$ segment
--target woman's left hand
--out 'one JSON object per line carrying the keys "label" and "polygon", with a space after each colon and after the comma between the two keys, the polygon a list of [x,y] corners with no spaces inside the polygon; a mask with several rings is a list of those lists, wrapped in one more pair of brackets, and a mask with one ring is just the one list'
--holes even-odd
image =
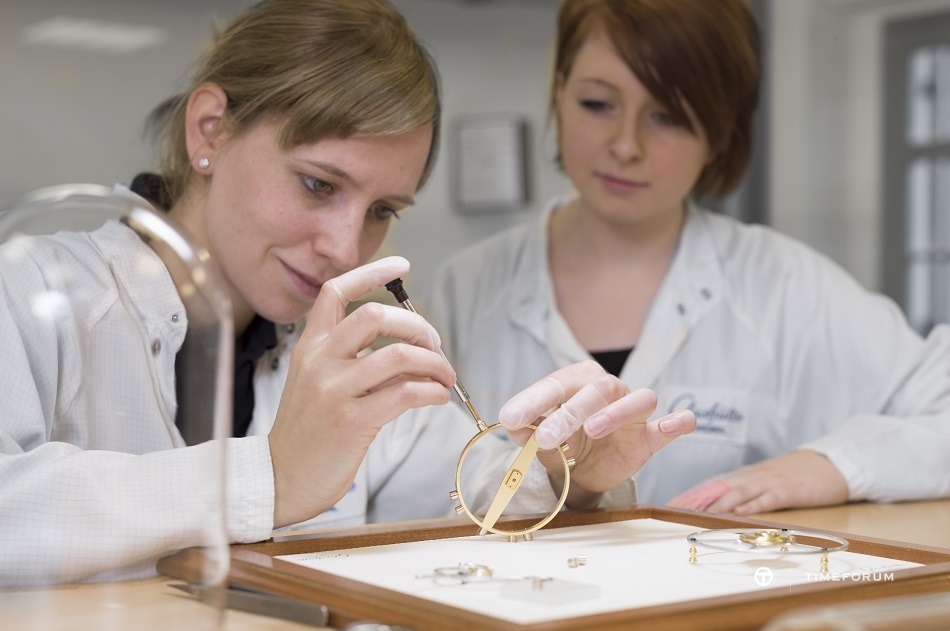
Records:
{"label": "woman's left hand", "polygon": [[847,483],[836,467],[824,456],[816,452],[798,450],[751,465],[701,483],[669,501],[668,506],[718,513],[732,512],[737,515],[748,515],[790,508],[800,508],[847,503],[849,494]]}
{"label": "woman's left hand", "polygon": [[[608,374],[594,361],[585,361],[556,371],[512,398],[499,412],[499,421],[517,443],[524,444],[531,430],[524,427],[535,423],[538,428],[535,435],[539,446],[538,459],[546,468],[557,493],[563,485],[563,465],[555,447],[566,442],[570,448],[568,455],[575,458],[567,504],[574,509],[594,505],[602,493],[628,480],[657,451],[677,437],[692,432],[696,424],[695,416],[688,410],[679,411],[653,422],[647,422],[656,408],[656,395],[649,389],[638,389],[632,392],[623,381]],[[546,418],[538,419],[552,408],[557,408]]]}

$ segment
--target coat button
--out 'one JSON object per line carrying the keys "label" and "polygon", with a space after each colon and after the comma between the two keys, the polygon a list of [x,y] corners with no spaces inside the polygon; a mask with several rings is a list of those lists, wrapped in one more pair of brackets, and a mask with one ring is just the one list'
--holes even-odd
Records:
{"label": "coat button", "polygon": [[291,323],[283,326],[283,330],[285,334],[291,334],[294,332],[295,328],[295,324]]}
{"label": "coat button", "polygon": [[277,370],[279,366],[279,358],[274,358],[271,363],[272,370]]}
{"label": "coat button", "polygon": [[179,322],[180,318],[178,314],[174,314],[171,316],[171,320],[174,324],[175,323]]}
{"label": "coat button", "polygon": [[151,350],[153,355],[158,355],[161,350],[161,342],[157,339],[152,342],[151,346]]}

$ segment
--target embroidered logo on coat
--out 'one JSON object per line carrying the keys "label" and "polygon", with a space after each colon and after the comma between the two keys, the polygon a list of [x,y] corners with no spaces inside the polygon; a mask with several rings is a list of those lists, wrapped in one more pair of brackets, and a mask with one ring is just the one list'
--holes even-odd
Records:
{"label": "embroidered logo on coat", "polygon": [[687,408],[693,411],[697,419],[697,423],[708,424],[718,421],[723,421],[742,422],[744,419],[744,414],[734,407],[730,407],[719,402],[714,402],[706,408],[697,403],[695,395],[691,393],[684,393],[673,400],[667,413],[682,409]]}
{"label": "embroidered logo on coat", "polygon": [[693,410],[697,420],[697,424],[694,436],[712,439],[720,439],[727,442],[744,443],[747,439],[747,425],[748,391],[740,389],[698,388],[674,388],[680,391],[668,399],[667,414],[683,408]]}

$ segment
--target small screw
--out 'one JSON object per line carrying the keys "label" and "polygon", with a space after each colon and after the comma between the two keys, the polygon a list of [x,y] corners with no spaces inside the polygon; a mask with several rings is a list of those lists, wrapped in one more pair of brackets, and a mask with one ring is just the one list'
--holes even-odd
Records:
{"label": "small screw", "polygon": [[575,568],[587,565],[587,560],[586,556],[580,555],[569,557],[567,563],[570,568]]}

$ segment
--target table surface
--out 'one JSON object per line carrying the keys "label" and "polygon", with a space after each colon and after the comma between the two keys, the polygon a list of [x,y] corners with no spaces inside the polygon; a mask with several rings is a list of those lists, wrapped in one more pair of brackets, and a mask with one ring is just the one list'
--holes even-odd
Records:
{"label": "table surface", "polygon": [[[106,629],[213,629],[215,621],[211,609],[170,586],[174,581],[164,577],[134,582],[68,586],[22,591],[0,591],[0,609],[3,613],[4,627],[26,631]],[[759,515],[754,517],[794,526],[811,528],[950,549],[950,499],[946,500],[890,504],[855,504],[824,508],[784,511]],[[313,626],[236,611],[228,611],[222,627],[229,631],[276,631],[315,630]]]}

